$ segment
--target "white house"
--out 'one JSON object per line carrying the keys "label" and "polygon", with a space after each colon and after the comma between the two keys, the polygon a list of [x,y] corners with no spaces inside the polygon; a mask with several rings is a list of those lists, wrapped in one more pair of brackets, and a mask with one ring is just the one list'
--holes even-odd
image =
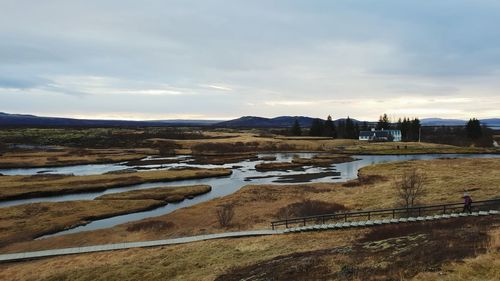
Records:
{"label": "white house", "polygon": [[373,129],[370,131],[361,131],[359,135],[359,140],[364,141],[391,141],[398,142],[402,139],[400,130],[377,130]]}

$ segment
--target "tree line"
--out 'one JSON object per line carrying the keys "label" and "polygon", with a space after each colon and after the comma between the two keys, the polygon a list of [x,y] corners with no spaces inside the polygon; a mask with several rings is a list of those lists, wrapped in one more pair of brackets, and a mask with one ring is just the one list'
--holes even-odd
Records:
{"label": "tree line", "polygon": [[[382,114],[377,123],[371,123],[354,121],[349,117],[334,122],[329,115],[325,121],[319,118],[313,120],[309,129],[306,135],[318,137],[327,137],[343,139],[358,139],[360,131],[368,131],[375,127],[378,130],[401,130],[402,141],[419,141],[421,137],[423,141],[466,146],[473,144],[477,146],[491,146],[493,142],[493,131],[480,123],[478,119],[472,118],[463,126],[422,127],[421,122],[418,118],[403,117],[394,122],[389,118],[387,114]],[[300,136],[304,134],[297,118],[290,130],[290,134],[296,136]]]}
{"label": "tree line", "polygon": [[[349,139],[358,139],[359,135],[360,128],[358,123],[353,121],[349,116],[344,120],[339,120],[336,125],[331,116],[328,116],[326,120],[324,121],[318,118],[313,120],[310,128],[309,129],[309,136],[319,136],[336,138]],[[297,132],[297,127],[300,126],[297,121],[292,128],[292,132]]]}

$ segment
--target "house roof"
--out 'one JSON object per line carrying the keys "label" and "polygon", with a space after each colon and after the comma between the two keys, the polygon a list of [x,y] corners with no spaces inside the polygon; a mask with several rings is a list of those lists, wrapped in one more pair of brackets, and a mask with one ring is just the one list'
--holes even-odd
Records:
{"label": "house roof", "polygon": [[370,137],[372,136],[380,138],[381,137],[388,137],[392,135],[392,132],[390,131],[361,131],[359,135],[359,136],[366,137]]}

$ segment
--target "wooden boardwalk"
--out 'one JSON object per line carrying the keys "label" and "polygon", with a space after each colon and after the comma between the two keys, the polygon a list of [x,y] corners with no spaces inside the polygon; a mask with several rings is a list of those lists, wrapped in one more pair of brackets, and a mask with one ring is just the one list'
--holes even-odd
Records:
{"label": "wooden boardwalk", "polygon": [[250,231],[230,232],[195,236],[151,241],[121,243],[90,246],[69,248],[49,250],[29,252],[8,254],[0,254],[0,262],[9,262],[27,260],[41,258],[75,254],[79,254],[97,252],[147,247],[162,246],[189,243],[199,241],[226,238],[248,237],[281,234],[285,232],[282,230],[258,230],[254,231]]}
{"label": "wooden boardwalk", "polygon": [[110,244],[91,246],[70,248],[18,253],[0,255],[0,263],[11,262],[75,254],[80,254],[107,251],[161,246],[189,243],[199,241],[216,239],[246,237],[272,235],[313,231],[327,231],[358,227],[373,227],[386,224],[415,223],[433,220],[441,220],[466,217],[475,216],[484,216],[499,215],[500,211],[496,210],[483,211],[468,213],[452,213],[448,214],[422,217],[411,217],[396,219],[354,221],[334,224],[320,224],[297,227],[280,230],[260,230],[250,231],[230,232],[195,236],[161,240],[138,242],[134,242]]}

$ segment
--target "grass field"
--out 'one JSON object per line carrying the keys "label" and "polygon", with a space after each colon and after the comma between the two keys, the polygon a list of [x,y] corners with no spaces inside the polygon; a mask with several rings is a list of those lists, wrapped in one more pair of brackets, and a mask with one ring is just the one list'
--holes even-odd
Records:
{"label": "grass field", "polygon": [[413,280],[454,280],[498,280],[498,252],[494,250],[500,223],[499,219],[470,218],[442,222],[419,223],[400,226],[382,226],[370,229],[362,229],[303,233],[278,236],[215,240],[179,245],[67,256],[0,265],[0,280],[23,280],[110,280],[194,280],[199,281],[220,280]]}
{"label": "grass field", "polygon": [[[437,153],[496,153],[500,152],[499,148],[460,147],[451,145],[411,142],[398,142],[370,143],[357,140],[347,139],[303,138],[267,137],[262,137],[249,133],[218,133],[214,136],[226,136],[226,138],[212,139],[176,140],[175,142],[183,148],[178,150],[179,153],[192,153],[191,149],[197,145],[205,143],[220,144],[231,144],[242,143],[248,146],[252,146],[254,151],[315,151],[336,153],[343,154],[414,154]],[[150,139],[156,143],[167,140],[158,139]],[[209,155],[218,151],[206,151]]]}
{"label": "grass field", "polygon": [[158,200],[168,202],[175,202],[183,200],[186,198],[206,193],[211,191],[211,186],[207,185],[195,185],[191,186],[187,186],[165,187],[146,189],[129,191],[125,192],[106,194],[96,198],[100,200],[148,200],[146,199]]}
{"label": "grass field", "polygon": [[45,151],[44,150],[34,151],[17,151],[4,153],[0,158],[0,168],[15,168],[50,167],[103,163],[113,163],[126,161],[137,160],[156,153],[158,151],[151,149],[82,149],[60,148],[61,149]]}
{"label": "grass field", "polygon": [[212,188],[207,185],[196,185],[192,186],[179,186],[156,188],[117,193],[101,196],[93,200],[72,201],[60,202],[46,202],[21,205],[3,208],[0,214],[0,247],[15,242],[30,240],[42,235],[57,232],[72,227],[85,224],[93,220],[146,210],[155,208],[172,202],[176,202],[202,194],[209,192]]}
{"label": "grass field", "polygon": [[212,169],[203,169],[189,168],[191,169],[173,170],[159,170],[153,171],[95,175],[81,176],[55,175],[48,174],[28,176],[0,176],[0,200],[5,200],[17,198],[26,198],[55,195],[86,192],[99,191],[115,187],[120,187],[149,182],[172,181],[176,180],[200,178],[227,176],[231,174],[231,170],[218,168]]}
{"label": "grass field", "polygon": [[[415,168],[426,174],[426,185],[428,192],[421,200],[422,204],[446,202],[460,202],[465,189],[471,194],[475,201],[499,196],[500,184],[500,174],[498,170],[500,159],[490,159],[442,159],[382,164],[365,167],[360,172],[361,178],[369,178],[376,174],[375,180],[354,181],[348,184],[325,183],[289,185],[249,185],[230,195],[205,202],[186,208],[180,209],[163,216],[142,220],[169,223],[173,226],[160,232],[150,231],[131,232],[126,229],[139,222],[132,222],[107,229],[84,233],[78,233],[44,240],[12,245],[1,250],[12,252],[28,250],[36,250],[79,245],[89,245],[127,241],[149,240],[228,231],[269,228],[271,220],[275,220],[281,208],[307,199],[330,203],[342,204],[349,209],[372,209],[398,206],[399,202],[392,185],[393,179],[407,170]],[[231,227],[221,228],[216,217],[217,206],[228,204],[234,204],[235,215]]]}
{"label": "grass field", "polygon": [[[261,136],[248,131],[236,132],[198,131],[194,130],[178,129],[174,133],[170,132],[155,131],[155,128],[133,129],[97,129],[75,130],[51,129],[15,129],[0,131],[0,141],[18,141],[14,144],[27,143],[59,145],[67,145],[56,150],[39,149],[23,150],[10,150],[4,153],[0,159],[0,168],[48,167],[98,163],[108,163],[137,160],[149,155],[155,155],[159,154],[159,148],[166,145],[172,147],[171,151],[180,154],[196,154],[198,163],[217,164],[230,163],[254,157],[257,152],[290,152],[297,151],[326,152],[338,154],[414,154],[437,153],[500,153],[500,148],[459,147],[448,145],[427,143],[403,142],[370,143],[349,139],[337,139],[306,137]],[[126,145],[115,146],[107,141],[123,140]],[[105,140],[96,147],[105,147],[105,149],[89,149],[96,146],[96,142]],[[86,137],[87,130],[90,135]],[[14,133],[12,137],[8,132]],[[165,134],[168,138],[162,138]]]}
{"label": "grass field", "polygon": [[0,214],[0,245],[4,246],[9,243],[30,240],[42,235],[61,231],[67,228],[85,224],[95,219],[111,217],[118,215],[146,210],[165,205],[164,201],[152,200],[86,200],[88,201],[49,202],[35,203],[3,208]]}

